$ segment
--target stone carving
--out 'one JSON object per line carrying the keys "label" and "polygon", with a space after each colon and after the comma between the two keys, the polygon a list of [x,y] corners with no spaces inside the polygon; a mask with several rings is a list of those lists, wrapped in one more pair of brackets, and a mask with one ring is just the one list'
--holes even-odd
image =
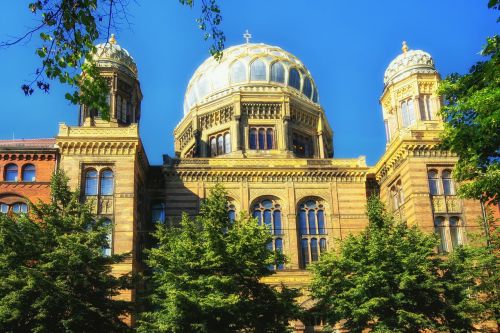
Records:
{"label": "stone carving", "polygon": [[281,111],[281,104],[275,103],[242,103],[242,112],[247,115],[248,118],[257,119],[279,119]]}
{"label": "stone carving", "polygon": [[199,116],[198,120],[199,128],[202,130],[226,123],[232,120],[233,112],[233,106],[228,106],[223,108],[222,108],[212,112]]}

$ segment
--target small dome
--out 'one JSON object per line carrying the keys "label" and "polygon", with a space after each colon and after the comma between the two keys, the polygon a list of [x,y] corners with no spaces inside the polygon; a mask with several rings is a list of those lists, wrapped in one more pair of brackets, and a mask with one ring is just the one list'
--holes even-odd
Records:
{"label": "small dome", "polygon": [[409,51],[405,41],[402,46],[403,53],[399,55],[390,63],[385,72],[384,77],[384,84],[386,85],[397,78],[401,79],[415,73],[436,73],[436,70],[434,66],[434,62],[430,54],[421,50],[410,50]]}
{"label": "small dome", "polygon": [[309,72],[300,60],[288,52],[276,46],[272,46],[260,43],[247,43],[226,48],[223,52],[223,58],[219,61],[210,57],[201,64],[192,76],[187,88],[184,101],[184,116],[195,106],[237,89],[242,86],[256,86],[289,87],[298,95],[315,103],[318,103],[318,95],[316,86]]}
{"label": "small dome", "polygon": [[113,33],[108,42],[96,45],[96,51],[92,55],[93,60],[96,61],[97,67],[110,67],[117,68],[130,75],[136,78],[138,73],[136,64],[134,60],[130,55],[128,51],[117,44]]}

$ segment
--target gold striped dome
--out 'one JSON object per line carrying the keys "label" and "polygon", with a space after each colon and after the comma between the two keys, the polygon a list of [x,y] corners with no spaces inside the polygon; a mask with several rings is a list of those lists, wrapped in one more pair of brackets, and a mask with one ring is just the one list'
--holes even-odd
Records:
{"label": "gold striped dome", "polygon": [[184,116],[195,106],[200,105],[241,88],[250,86],[261,87],[269,86],[287,89],[313,103],[318,103],[318,92],[312,76],[300,60],[293,55],[277,46],[272,46],[260,43],[247,43],[226,48],[223,52],[223,58],[219,61],[210,57],[203,62],[194,73],[187,87],[184,102]]}
{"label": "gold striped dome", "polygon": [[95,46],[96,50],[92,55],[92,57],[98,67],[103,67],[116,68],[135,78],[137,78],[138,73],[137,66],[134,60],[127,50],[118,45],[115,38],[114,34],[112,34],[108,42],[99,44]]}
{"label": "gold striped dome", "polygon": [[396,80],[400,80],[410,75],[416,73],[435,73],[437,72],[434,65],[434,61],[430,54],[421,50],[409,50],[406,42],[403,42],[402,51],[404,52],[393,59],[387,68],[384,75],[384,86]]}

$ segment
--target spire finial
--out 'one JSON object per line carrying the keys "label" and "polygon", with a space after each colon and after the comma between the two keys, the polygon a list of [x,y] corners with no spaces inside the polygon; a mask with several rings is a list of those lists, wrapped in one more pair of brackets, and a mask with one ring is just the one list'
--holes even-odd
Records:
{"label": "spire finial", "polygon": [[252,37],[252,36],[249,32],[247,28],[245,32],[243,35],[243,36],[245,39],[247,44],[248,44],[250,40]]}
{"label": "spire finial", "polygon": [[115,35],[113,34],[111,34],[108,42],[113,45],[117,43],[116,42]]}
{"label": "spire finial", "polygon": [[402,44],[402,50],[404,54],[406,54],[409,48],[408,47],[406,41],[403,41]]}

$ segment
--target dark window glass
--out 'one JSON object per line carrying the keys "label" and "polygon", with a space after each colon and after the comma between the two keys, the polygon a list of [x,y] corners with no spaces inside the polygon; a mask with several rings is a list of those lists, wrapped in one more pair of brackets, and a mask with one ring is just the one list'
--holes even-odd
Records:
{"label": "dark window glass", "polygon": [[211,156],[216,156],[217,154],[217,150],[216,137],[215,139],[214,137],[210,139],[210,152]]}
{"label": "dark window glass", "polygon": [[104,226],[107,228],[109,228],[106,237],[106,243],[102,248],[102,252],[104,256],[111,256],[112,254],[112,241],[113,243],[112,234],[112,224],[111,220],[107,219],[105,219],[104,222]]}
{"label": "dark window glass", "polygon": [[256,60],[251,64],[250,73],[251,81],[265,81],[267,80],[266,75],[266,67],[265,63],[261,60]]}
{"label": "dark window glass", "polygon": [[110,170],[106,170],[101,173],[101,181],[100,185],[101,195],[113,195],[114,189],[114,176],[112,171]]}
{"label": "dark window glass", "polygon": [[22,180],[25,182],[34,182],[36,178],[36,173],[35,166],[31,164],[28,164],[24,166],[22,174]]}
{"label": "dark window glass", "polygon": [[[278,252],[282,253],[283,251],[283,242],[281,238],[276,238],[275,243],[275,251]],[[277,267],[278,270],[282,270],[284,269],[284,265],[283,264],[279,264]]]}
{"label": "dark window glass", "polygon": [[[273,247],[273,243],[271,242],[269,242],[266,246],[269,251],[274,251]],[[275,269],[274,265],[269,265],[266,267],[270,270],[274,270]]]}
{"label": "dark window glass", "polygon": [[165,221],[165,213],[164,204],[162,203],[153,203],[152,206],[151,211],[152,209],[152,223],[164,223]]}
{"label": "dark window glass", "polygon": [[232,210],[232,209],[228,211],[229,220],[232,222],[235,221],[236,217],[235,210]]}
{"label": "dark window glass", "polygon": [[219,135],[217,138],[217,155],[222,155],[224,152],[224,140],[222,135]]}
{"label": "dark window glass", "polygon": [[268,228],[271,232],[272,228],[272,224],[271,211],[267,209],[263,211],[264,219],[264,223]]}
{"label": "dark window glass", "polygon": [[309,210],[308,215],[309,230],[309,234],[317,234],[316,224],[316,220],[315,211],[313,210]]}
{"label": "dark window glass", "polygon": [[299,213],[299,226],[300,234],[302,235],[306,235],[307,233],[307,214],[305,210],[301,210]]}
{"label": "dark window glass", "polygon": [[85,195],[89,196],[90,195],[97,195],[98,187],[98,174],[96,170],[88,170],[85,175]]}
{"label": "dark window glass", "polygon": [[265,130],[263,129],[259,129],[258,136],[258,142],[259,146],[258,149],[265,149]]}
{"label": "dark window glass", "polygon": [[302,268],[306,268],[309,263],[309,257],[308,240],[306,239],[302,239],[301,242],[301,258]]}
{"label": "dark window glass", "polygon": [[433,170],[430,170],[428,173],[429,187],[431,196],[432,195],[438,195],[440,194],[439,181],[437,171]]}
{"label": "dark window glass", "polygon": [[254,210],[253,215],[254,218],[257,218],[259,226],[260,225],[262,224],[262,216],[261,216],[262,214],[260,210]]}
{"label": "dark window glass", "polygon": [[450,227],[450,233],[451,241],[453,248],[457,248],[462,242],[461,243],[460,231],[459,218],[457,217],[450,217],[449,223]]}
{"label": "dark window glass", "polygon": [[320,234],[324,234],[326,233],[324,219],[324,214],[323,210],[318,210],[317,213],[318,229],[318,233]]}
{"label": "dark window glass", "polygon": [[283,64],[279,62],[276,62],[272,64],[271,69],[271,81],[280,83],[284,83],[285,81],[285,70]]}
{"label": "dark window glass", "polygon": [[266,131],[266,142],[267,144],[266,149],[272,149],[273,147],[273,140],[274,142],[273,133],[273,129],[269,128]]}
{"label": "dark window glass", "polygon": [[281,212],[278,210],[274,210],[273,215],[273,220],[274,234],[276,235],[280,235],[282,234],[281,219]]}
{"label": "dark window glass", "polygon": [[12,207],[12,211],[16,214],[26,213],[28,212],[28,208],[27,204],[23,203],[14,203]]}
{"label": "dark window glass", "polygon": [[224,136],[224,153],[230,153],[231,151],[231,142],[230,133],[226,133]]}
{"label": "dark window glass", "polygon": [[443,190],[445,195],[455,195],[455,190],[453,180],[451,175],[451,171],[447,170],[444,170],[442,173],[442,178]]}
{"label": "dark window glass", "polygon": [[436,217],[434,221],[435,229],[437,234],[439,238],[439,252],[442,253],[447,253],[448,251],[447,241],[446,236],[446,232],[444,222],[444,218],[442,217]]}
{"label": "dark window glass", "polygon": [[17,165],[14,164],[10,164],[5,167],[5,181],[12,182],[17,181],[18,173],[18,169]]}
{"label": "dark window glass", "polygon": [[302,89],[303,94],[307,96],[309,98],[311,98],[312,88],[311,82],[309,78],[307,76],[304,80],[303,91]]}
{"label": "dark window glass", "polygon": [[289,81],[288,85],[298,90],[300,90],[300,75],[297,69],[295,68],[291,68],[289,74]]}
{"label": "dark window glass", "polygon": [[250,149],[257,149],[257,130],[254,128],[253,127],[250,131],[249,140],[250,141],[249,143]]}
{"label": "dark window glass", "polygon": [[316,88],[314,88],[313,93],[314,93],[312,99],[314,103],[317,103],[318,101],[318,93]]}
{"label": "dark window glass", "polygon": [[311,255],[311,261],[314,262],[318,260],[318,245],[317,240],[316,238],[312,238],[310,241]]}

